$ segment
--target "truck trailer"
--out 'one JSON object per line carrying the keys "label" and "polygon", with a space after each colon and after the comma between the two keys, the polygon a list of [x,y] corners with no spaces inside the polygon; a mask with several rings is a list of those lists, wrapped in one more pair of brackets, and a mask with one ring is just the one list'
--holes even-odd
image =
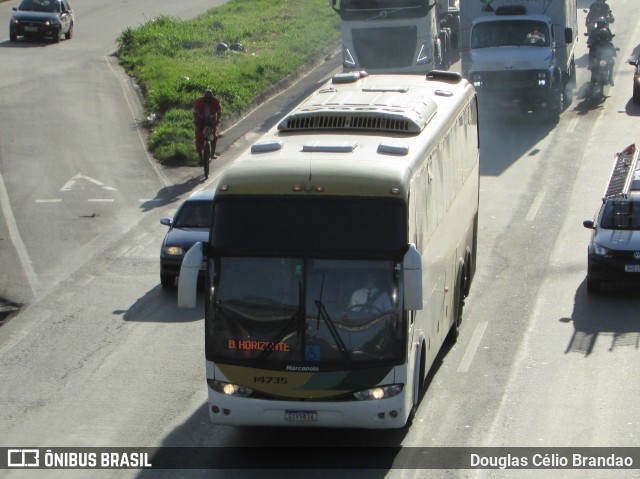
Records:
{"label": "truck trailer", "polygon": [[527,112],[539,110],[555,121],[565,106],[571,102],[575,79],[574,51],[578,34],[576,0],[465,0],[460,3],[460,41],[462,61],[462,73],[475,86],[481,104],[503,107],[516,106]]}
{"label": "truck trailer", "polygon": [[459,0],[330,0],[330,6],[340,15],[343,52],[343,68],[345,72],[361,70],[365,70],[370,73],[409,74],[425,74],[434,69],[448,69],[453,62],[457,60],[457,45],[459,22]]}

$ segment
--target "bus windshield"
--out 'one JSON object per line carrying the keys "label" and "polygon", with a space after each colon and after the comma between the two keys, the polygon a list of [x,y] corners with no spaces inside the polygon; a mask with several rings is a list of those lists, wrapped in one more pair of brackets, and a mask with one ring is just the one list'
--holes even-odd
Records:
{"label": "bus windshield", "polygon": [[336,369],[374,363],[396,364],[403,361],[406,329],[402,319],[398,280],[400,266],[392,261],[246,257],[221,257],[218,264],[216,285],[211,317],[207,319],[207,355],[209,360],[254,366],[280,368],[314,366],[324,369]]}

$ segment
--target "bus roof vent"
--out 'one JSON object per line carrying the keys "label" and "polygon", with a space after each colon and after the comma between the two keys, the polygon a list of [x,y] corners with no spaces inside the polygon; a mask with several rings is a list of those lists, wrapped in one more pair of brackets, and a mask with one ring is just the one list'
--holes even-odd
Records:
{"label": "bus roof vent", "polygon": [[266,142],[262,142],[256,143],[251,146],[251,152],[254,153],[267,152],[276,151],[282,149],[283,143],[282,141],[268,141]]}
{"label": "bus roof vent", "polygon": [[437,111],[437,104],[432,97],[433,93],[426,94],[413,94],[406,88],[370,88],[366,90],[337,92],[333,94],[316,95],[293,111],[278,124],[279,131],[298,131],[321,130],[351,131],[355,130],[415,134],[420,133]]}
{"label": "bus roof vent", "polygon": [[335,153],[349,153],[354,151],[357,147],[357,142],[346,142],[341,144],[322,144],[318,143],[308,144],[303,145],[301,151],[306,152],[312,152]]}
{"label": "bus roof vent", "polygon": [[526,15],[527,9],[525,5],[509,5],[505,6],[501,6],[496,8],[495,15],[502,15],[506,16],[511,15]]}
{"label": "bus roof vent", "polygon": [[426,78],[429,81],[438,81],[452,83],[456,84],[462,81],[463,77],[460,73],[456,72],[437,70],[432,70],[427,73]]}
{"label": "bus roof vent", "polygon": [[396,143],[380,143],[378,147],[377,152],[381,154],[388,154],[402,156],[406,156],[409,152],[409,148],[407,145]]}
{"label": "bus roof vent", "polygon": [[359,80],[368,76],[368,73],[365,71],[354,71],[356,72],[338,73],[332,77],[332,83],[336,84],[353,83]]}

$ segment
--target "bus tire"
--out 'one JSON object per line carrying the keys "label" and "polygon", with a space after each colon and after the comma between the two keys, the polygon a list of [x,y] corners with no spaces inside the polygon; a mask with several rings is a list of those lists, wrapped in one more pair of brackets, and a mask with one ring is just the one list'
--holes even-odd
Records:
{"label": "bus tire", "polygon": [[448,333],[446,339],[448,343],[452,344],[457,341],[462,323],[462,315],[464,307],[464,300],[465,298],[463,290],[463,282],[464,272],[463,274],[464,265],[461,265],[458,274],[458,280],[456,283],[454,292],[455,296],[453,305],[454,309],[454,320]]}
{"label": "bus tire", "polygon": [[417,411],[418,406],[421,400],[424,393],[425,385],[426,364],[425,349],[425,345],[424,340],[421,344],[421,352],[419,370],[418,376],[414,388],[414,399],[416,399],[412,401],[412,407],[409,413],[406,425],[406,428],[410,426],[414,419]]}

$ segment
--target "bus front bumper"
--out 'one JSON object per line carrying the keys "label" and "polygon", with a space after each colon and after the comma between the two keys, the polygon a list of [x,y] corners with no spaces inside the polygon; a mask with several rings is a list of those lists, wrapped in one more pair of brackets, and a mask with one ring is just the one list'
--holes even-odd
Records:
{"label": "bus front bumper", "polygon": [[257,426],[349,428],[380,429],[402,428],[406,423],[410,412],[406,406],[405,389],[401,394],[387,399],[360,401],[288,401],[231,397],[208,388],[209,406],[209,415],[212,423],[222,425]]}

